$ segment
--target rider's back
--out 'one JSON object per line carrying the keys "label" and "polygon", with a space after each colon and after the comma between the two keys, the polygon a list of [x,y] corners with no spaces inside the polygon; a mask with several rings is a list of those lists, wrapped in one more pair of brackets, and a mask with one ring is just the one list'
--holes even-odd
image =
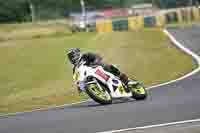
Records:
{"label": "rider's back", "polygon": [[102,59],[99,55],[92,53],[89,52],[87,53],[82,54],[80,61],[81,60],[85,62],[85,65],[89,66],[96,65],[100,64],[102,60]]}

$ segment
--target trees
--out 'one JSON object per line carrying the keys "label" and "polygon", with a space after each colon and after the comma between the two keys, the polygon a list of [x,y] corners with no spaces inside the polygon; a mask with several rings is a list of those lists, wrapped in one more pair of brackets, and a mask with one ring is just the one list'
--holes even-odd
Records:
{"label": "trees", "polygon": [[[24,2],[20,1],[6,0],[7,1],[1,0],[0,1],[0,22],[12,22],[13,20],[18,21],[23,21],[28,18],[26,18],[28,14],[26,13],[29,12],[29,10]],[[23,9],[23,13],[22,11]]]}
{"label": "trees", "polygon": [[[79,0],[73,0],[73,3],[72,2],[72,0],[29,0],[0,0],[0,23],[3,22],[23,21],[27,21],[34,20],[43,19],[58,18],[68,14],[66,13],[70,11],[71,8],[72,10],[76,5],[76,7],[80,6],[80,4]],[[76,3],[74,5],[74,6],[71,4]]]}

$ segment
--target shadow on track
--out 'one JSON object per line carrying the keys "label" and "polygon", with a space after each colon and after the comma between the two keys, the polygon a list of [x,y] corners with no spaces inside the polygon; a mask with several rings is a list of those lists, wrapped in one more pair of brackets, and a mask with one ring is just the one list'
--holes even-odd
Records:
{"label": "shadow on track", "polygon": [[90,101],[75,105],[70,106],[70,108],[75,108],[73,109],[80,108],[92,108],[99,107],[103,107],[107,106],[108,107],[114,105],[120,104],[124,104],[136,102],[136,103],[141,102],[148,101],[146,100],[151,101],[153,100],[152,96],[152,92],[150,90],[146,91],[148,92],[148,96],[145,100],[137,101],[135,99],[129,98],[123,98],[113,99],[113,100],[112,104],[104,105],[102,105],[92,100]]}
{"label": "shadow on track", "polygon": [[94,108],[99,107],[112,106],[113,105],[127,103],[136,102],[136,100],[128,98],[122,98],[120,99],[114,99],[112,104],[104,105],[102,105],[93,101],[91,101],[77,105],[74,105],[70,107],[72,108]]}

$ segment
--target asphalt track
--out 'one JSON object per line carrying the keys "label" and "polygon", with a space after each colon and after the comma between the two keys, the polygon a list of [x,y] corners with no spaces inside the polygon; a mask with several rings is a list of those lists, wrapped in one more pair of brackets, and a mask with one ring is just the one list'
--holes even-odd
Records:
{"label": "asphalt track", "polygon": [[200,122],[193,122],[189,123],[179,124],[167,126],[162,127],[158,127],[143,129],[138,129],[126,131],[123,131],[123,133],[199,133],[200,131]]}
{"label": "asphalt track", "polygon": [[[38,111],[30,113],[26,113],[15,116],[4,117],[0,118],[0,133],[80,133],[90,133],[107,131],[121,129],[138,127],[157,124],[167,123],[177,121],[187,120],[200,118],[200,73],[197,73],[192,76],[186,78],[180,81],[167,85],[155,88],[150,90],[151,96],[147,100],[143,101],[126,100],[118,101],[111,105],[103,106],[97,104],[92,101],[76,105],[61,108],[53,109],[46,111]],[[200,27],[193,27],[195,28],[180,29],[178,30],[172,29],[168,30],[176,37],[176,39],[180,42],[185,46],[199,55],[200,55]]]}

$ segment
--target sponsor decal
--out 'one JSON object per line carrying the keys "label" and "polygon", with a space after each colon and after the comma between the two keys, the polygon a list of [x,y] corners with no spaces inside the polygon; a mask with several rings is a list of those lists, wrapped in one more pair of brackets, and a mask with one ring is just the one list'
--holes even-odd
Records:
{"label": "sponsor decal", "polygon": [[114,79],[111,81],[115,84],[118,84],[119,82],[119,81]]}
{"label": "sponsor decal", "polygon": [[108,81],[108,79],[111,77],[109,76],[100,70],[99,69],[94,73],[96,74],[105,80]]}

